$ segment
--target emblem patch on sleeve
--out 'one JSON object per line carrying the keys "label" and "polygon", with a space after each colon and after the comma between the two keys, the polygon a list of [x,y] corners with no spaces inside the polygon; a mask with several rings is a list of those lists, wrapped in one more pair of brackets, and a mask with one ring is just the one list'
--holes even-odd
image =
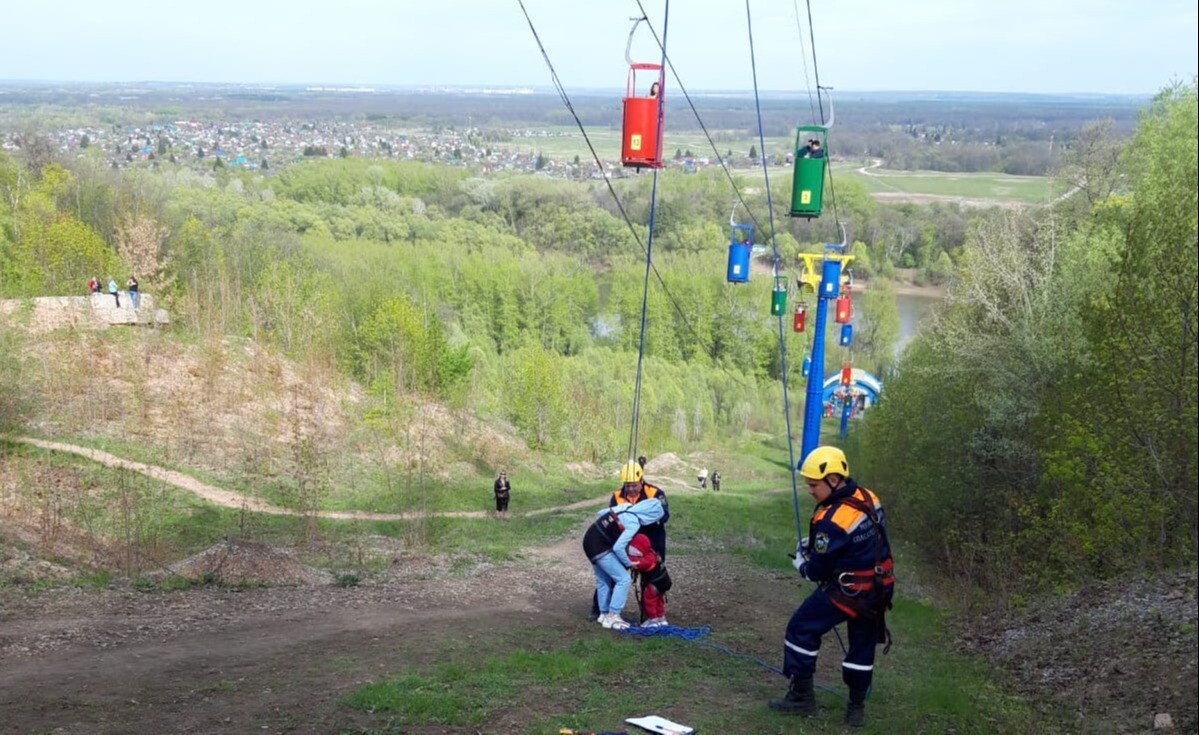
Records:
{"label": "emblem patch on sleeve", "polygon": [[823,533],[819,533],[815,535],[814,544],[814,548],[817,553],[823,553],[827,551],[829,543],[829,538],[827,534]]}

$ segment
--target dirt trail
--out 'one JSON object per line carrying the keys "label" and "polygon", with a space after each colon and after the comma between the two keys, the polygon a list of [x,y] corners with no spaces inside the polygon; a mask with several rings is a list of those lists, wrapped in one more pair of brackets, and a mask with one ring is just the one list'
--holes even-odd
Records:
{"label": "dirt trail", "polygon": [[[113,468],[131,470],[189,492],[218,506],[280,516],[298,516],[313,515],[320,518],[340,520],[391,521],[434,517],[465,518],[487,518],[490,514],[486,511],[450,511],[383,513],[360,511],[318,511],[311,514],[274,505],[264,500],[206,484],[188,475],[160,467],[124,459],[97,449],[27,437],[7,436],[5,440],[53,451],[74,454]],[[600,506],[607,499],[606,495],[599,498],[581,501],[565,505],[528,511],[513,515],[531,517]]]}

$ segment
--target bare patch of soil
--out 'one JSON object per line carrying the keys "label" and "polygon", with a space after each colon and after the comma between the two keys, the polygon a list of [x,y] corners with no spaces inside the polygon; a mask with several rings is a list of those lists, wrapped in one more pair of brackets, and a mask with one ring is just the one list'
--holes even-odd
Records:
{"label": "bare patch of soil", "polygon": [[[444,559],[408,557],[355,588],[324,586],[231,589],[210,585],[171,593],[143,592],[120,586],[99,590],[61,589],[33,594],[14,588],[0,589],[0,709],[5,713],[3,729],[15,732],[110,733],[323,733],[366,730],[384,725],[388,718],[344,709],[338,702],[357,687],[384,676],[414,673],[438,661],[439,652],[530,630],[570,639],[610,634],[586,619],[594,578],[574,533],[560,542],[499,565],[479,560],[465,569]],[[718,630],[738,630],[744,652],[778,663],[781,629],[803,590],[780,595],[781,585],[795,585],[722,557],[703,555],[672,558],[675,585],[667,613],[676,625],[712,625]],[[481,732],[526,733],[537,706],[498,711]],[[763,671],[754,699],[781,692],[782,679]],[[417,727],[403,732],[476,733],[476,728]],[[822,676],[836,680],[835,656]],[[748,693],[739,691],[721,695],[742,701]]]}
{"label": "bare patch of soil", "polygon": [[970,648],[983,653],[1011,673],[1016,686],[1031,698],[1074,713],[1081,732],[1144,732],[1153,730],[1155,714],[1168,713],[1180,732],[1196,732],[1199,727],[1199,674],[1196,670],[1197,622],[1196,572],[1167,577],[1125,580],[1088,587],[1066,596],[1036,600],[1025,612],[992,615],[973,622],[963,638]]}
{"label": "bare patch of soil", "polygon": [[265,586],[330,584],[333,580],[329,573],[303,565],[293,553],[261,543],[235,539],[226,539],[196,554],[169,567],[169,573],[195,581],[209,581],[228,586],[261,585]]}

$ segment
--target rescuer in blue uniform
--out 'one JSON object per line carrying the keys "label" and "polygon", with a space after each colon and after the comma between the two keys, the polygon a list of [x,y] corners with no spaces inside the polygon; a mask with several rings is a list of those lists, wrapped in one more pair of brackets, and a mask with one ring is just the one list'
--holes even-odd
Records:
{"label": "rescuer in blue uniform", "polygon": [[847,621],[849,647],[843,665],[843,679],[850,689],[845,722],[852,726],[863,726],[865,715],[864,704],[871,685],[876,643],[890,643],[884,615],[890,607],[894,584],[893,563],[881,502],[872,492],[857,485],[849,475],[848,461],[841,450],[830,446],[817,447],[807,456],[799,469],[816,504],[807,536],[798,546],[794,566],[802,577],[819,584],[794,613],[785,633],[784,674],[790,678],[790,687],[784,698],[769,702],[770,708],[783,712],[810,716],[816,713],[813,679],[822,636],[842,621]]}

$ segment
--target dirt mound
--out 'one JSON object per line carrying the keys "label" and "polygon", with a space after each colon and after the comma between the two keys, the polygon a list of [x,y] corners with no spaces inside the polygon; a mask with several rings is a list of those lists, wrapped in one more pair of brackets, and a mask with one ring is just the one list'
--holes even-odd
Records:
{"label": "dirt mound", "polygon": [[645,469],[647,475],[681,474],[686,475],[691,473],[691,465],[683,461],[675,453],[667,452],[648,459]]}
{"label": "dirt mound", "polygon": [[1049,702],[1067,712],[1075,712],[1080,731],[1142,732],[1152,730],[1156,714],[1168,713],[1181,732],[1196,732],[1199,685],[1197,678],[1197,624],[1196,572],[1161,577],[1110,582],[1083,589],[1071,595],[1039,600],[1020,613],[996,614],[983,618],[963,637],[968,646],[984,653],[1014,675],[1015,685],[1035,701]]}
{"label": "dirt mound", "polygon": [[25,550],[7,545],[0,536],[0,581],[32,582],[45,581],[61,581],[69,579],[75,574],[67,567],[47,560],[36,558]]}
{"label": "dirt mound", "polygon": [[309,567],[298,561],[292,553],[260,543],[233,539],[227,539],[170,567],[171,573],[193,580],[204,580],[231,586],[261,585],[268,586],[289,586],[329,584],[333,577],[326,572]]}

